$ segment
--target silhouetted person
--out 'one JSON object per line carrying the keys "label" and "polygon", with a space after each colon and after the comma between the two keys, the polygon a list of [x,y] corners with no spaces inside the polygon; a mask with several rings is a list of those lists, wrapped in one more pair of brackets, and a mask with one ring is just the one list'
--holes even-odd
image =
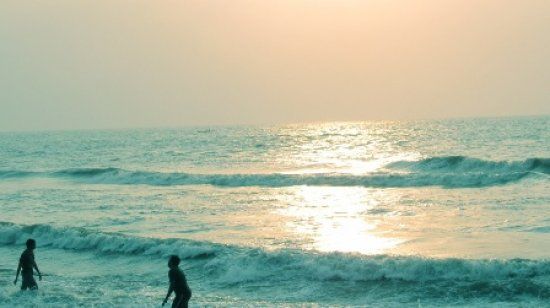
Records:
{"label": "silhouetted person", "polygon": [[169,257],[168,266],[170,269],[168,273],[170,285],[165,299],[162,304],[164,306],[167,302],[172,292],[176,293],[172,304],[172,308],[188,308],[188,303],[191,297],[191,291],[187,283],[186,277],[179,267],[180,259],[177,255],[173,255]]}
{"label": "silhouetted person", "polygon": [[22,279],[21,290],[29,289],[34,290],[38,288],[37,284],[33,276],[33,267],[38,274],[40,280],[42,280],[42,276],[39,270],[35,261],[33,252],[36,247],[36,243],[34,239],[28,239],[26,242],[26,250],[21,254],[14,283],[16,286],[19,273],[21,272]]}

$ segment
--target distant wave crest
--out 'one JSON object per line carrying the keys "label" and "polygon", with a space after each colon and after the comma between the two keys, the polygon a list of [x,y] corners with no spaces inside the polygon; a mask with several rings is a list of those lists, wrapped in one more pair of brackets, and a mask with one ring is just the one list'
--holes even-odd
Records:
{"label": "distant wave crest", "polygon": [[229,187],[254,186],[273,187],[281,187],[301,185],[320,186],[353,186],[376,187],[410,187],[439,186],[447,188],[484,187],[513,183],[528,177],[540,177],[547,180],[550,171],[550,159],[544,158],[532,158],[521,161],[490,161],[462,156],[445,156],[428,158],[416,161],[400,161],[389,164],[381,171],[362,175],[333,173],[297,174],[271,173],[267,174],[210,174],[176,173],[141,171],[133,171],[116,168],[74,168],[48,172],[20,171],[0,171],[0,177],[4,179],[37,176],[61,178],[80,182],[96,184],[119,184],[168,185],[209,185]]}
{"label": "distant wave crest", "polygon": [[538,172],[550,174],[550,158],[532,158],[521,161],[490,161],[463,156],[443,156],[441,157],[433,157],[424,159],[417,161],[401,161],[390,164],[388,167],[408,169],[414,171],[435,172],[464,172],[491,173]]}

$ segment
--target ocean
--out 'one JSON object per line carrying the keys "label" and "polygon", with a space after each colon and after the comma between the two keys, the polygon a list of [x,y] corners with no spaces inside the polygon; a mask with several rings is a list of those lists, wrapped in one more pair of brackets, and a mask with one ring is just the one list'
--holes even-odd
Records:
{"label": "ocean", "polygon": [[[167,291],[167,257],[173,254],[179,255],[192,292],[191,307],[365,307],[517,306],[530,307],[550,306],[550,116],[534,117],[404,121],[345,122],[263,126],[222,126],[155,129],[16,132],[0,132],[0,306],[75,307],[159,307]],[[37,239],[36,260],[44,275],[37,292],[20,292],[13,282],[18,259],[27,237]]]}

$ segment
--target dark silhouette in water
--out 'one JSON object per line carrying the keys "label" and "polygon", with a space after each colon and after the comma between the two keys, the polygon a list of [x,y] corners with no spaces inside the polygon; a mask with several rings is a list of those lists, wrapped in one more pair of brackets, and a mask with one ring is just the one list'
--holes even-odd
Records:
{"label": "dark silhouette in water", "polygon": [[187,308],[190,299],[192,294],[187,282],[186,278],[184,274],[179,267],[180,259],[177,255],[172,255],[168,262],[168,266],[170,269],[168,273],[170,285],[166,296],[162,304],[164,306],[167,302],[172,292],[176,293],[172,304],[172,308]]}
{"label": "dark silhouette in water", "polygon": [[29,289],[34,290],[38,289],[37,284],[33,276],[33,267],[38,274],[40,280],[42,280],[42,276],[35,261],[33,252],[36,247],[36,241],[33,239],[28,239],[26,242],[26,248],[22,254],[21,254],[14,282],[15,286],[20,272],[21,272],[22,279],[21,290]]}

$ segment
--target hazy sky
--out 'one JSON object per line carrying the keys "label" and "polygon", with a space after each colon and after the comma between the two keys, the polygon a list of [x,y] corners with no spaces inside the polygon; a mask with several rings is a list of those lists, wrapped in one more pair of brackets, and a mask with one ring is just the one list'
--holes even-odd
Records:
{"label": "hazy sky", "polygon": [[0,8],[0,130],[22,130],[200,125],[204,124],[279,123],[333,120],[353,120],[550,114],[550,0],[544,0],[280,0],[156,1],[122,0],[67,1],[1,0]]}

